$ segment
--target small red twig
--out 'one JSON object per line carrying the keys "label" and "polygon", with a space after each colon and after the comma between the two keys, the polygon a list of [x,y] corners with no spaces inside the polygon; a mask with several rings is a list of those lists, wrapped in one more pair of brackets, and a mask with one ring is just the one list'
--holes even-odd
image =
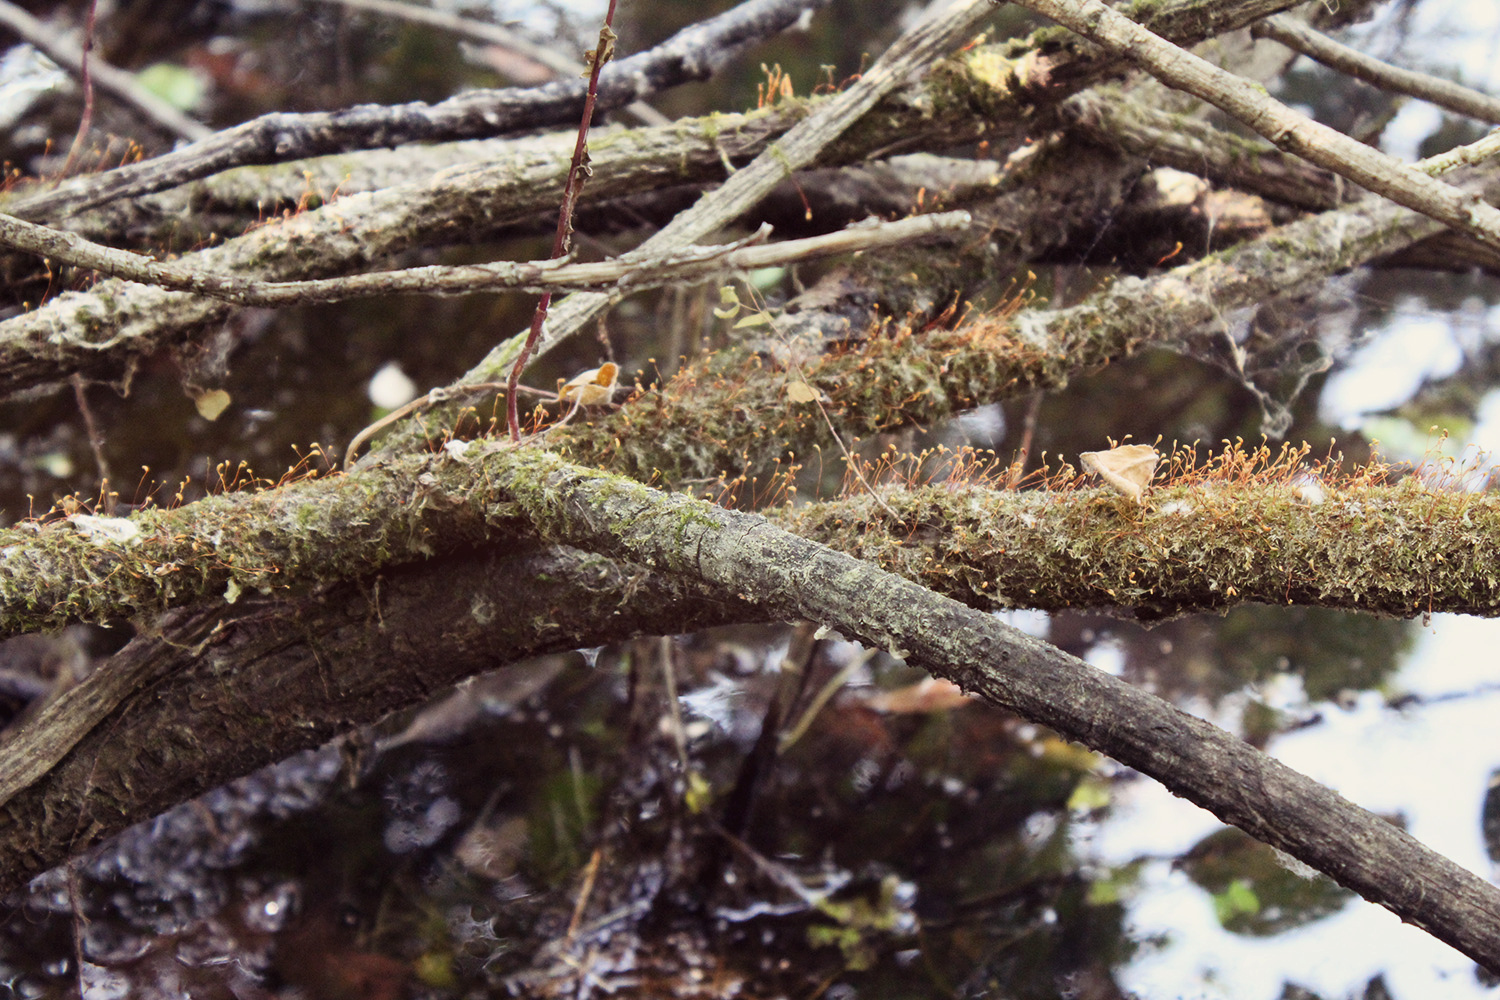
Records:
{"label": "small red twig", "polygon": [[90,66],[90,55],[95,43],[95,32],[97,0],[90,0],[81,50],[81,85],[83,92],[83,107],[77,132],[58,179],[59,182],[70,175],[79,156],[88,131],[91,126],[94,104],[94,97]]}
{"label": "small red twig", "polygon": [[[558,223],[551,255],[553,260],[567,253],[571,243],[574,209],[585,179],[589,176],[587,137],[596,100],[599,76],[603,66],[612,55],[616,36],[612,29],[617,0],[610,0],[592,62],[587,92],[576,143],[560,206]],[[507,424],[512,442],[519,443],[521,438],[518,414],[517,389],[521,375],[540,337],[552,298],[551,292],[542,295],[538,302],[526,341],[510,373],[506,389]]]}

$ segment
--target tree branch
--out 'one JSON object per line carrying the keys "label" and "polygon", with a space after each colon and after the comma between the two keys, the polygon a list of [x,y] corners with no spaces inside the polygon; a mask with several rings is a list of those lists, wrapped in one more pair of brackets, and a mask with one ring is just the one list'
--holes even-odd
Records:
{"label": "tree branch", "polygon": [[1252,36],[1270,38],[1327,66],[1391,92],[1406,94],[1469,117],[1491,123],[1500,123],[1500,100],[1462,85],[1427,74],[1396,67],[1337,42],[1313,28],[1285,15],[1275,15],[1252,26]]}
{"label": "tree branch", "polygon": [[508,546],[304,593],[296,598],[247,598],[230,609],[220,604],[170,614],[0,743],[0,892],[9,892],[101,839],[203,792],[423,699],[465,678],[527,656],[676,630],[689,621],[702,627],[755,618],[743,603],[716,597],[700,586],[574,550]]}
{"label": "tree branch", "polygon": [[203,295],[240,306],[279,307],[399,294],[457,294],[498,290],[539,292],[607,288],[644,289],[682,281],[700,281],[728,271],[770,266],[883,247],[897,246],[968,227],[972,221],[967,212],[952,212],[848,228],[828,235],[761,246],[747,246],[745,241],[710,247],[688,246],[672,254],[637,250],[612,260],[594,263],[575,263],[564,257],[535,262],[502,262],[478,265],[420,267],[319,280],[269,282],[209,271],[178,263],[163,263],[141,255],[96,244],[75,235],[0,214],[0,243],[64,264],[97,271],[134,282]]}
{"label": "tree branch", "polygon": [[[62,185],[55,190],[18,199],[8,206],[9,213],[28,220],[56,219],[111,201],[157,191],[237,166],[273,163],[301,157],[372,147],[393,147],[407,143],[489,137],[509,132],[553,126],[578,116],[586,95],[586,82],[571,78],[536,88],[468,92],[433,105],[417,102],[391,107],[367,105],[335,112],[268,114],[170,154]],[[651,50],[617,61],[602,74],[598,97],[600,111],[619,107],[668,87],[708,78],[746,47],[795,24],[806,11],[823,6],[828,0],[748,0],[733,10],[686,29]]]}
{"label": "tree branch", "polygon": [[1022,5],[1055,20],[1134,61],[1167,84],[1208,101],[1255,130],[1280,147],[1349,179],[1369,190],[1440,221],[1458,231],[1500,249],[1500,211],[1475,196],[1436,179],[1296,112],[1265,94],[1264,89],[1220,69],[1166,41],[1095,0],[1020,0]]}
{"label": "tree branch", "polygon": [[[1500,532],[1500,496],[1330,482],[1324,502],[1307,502],[1285,479],[1237,475],[1158,486],[1149,505],[1122,525],[1114,498],[1090,491],[1013,492],[952,485],[881,491],[881,501],[897,515],[874,511],[867,495],[772,515],[810,538],[868,558],[959,600],[984,608],[1134,606],[1153,616],[1257,602],[1295,602],[1408,616],[1442,611],[1500,616],[1500,580],[1493,571],[1493,540]],[[254,594],[289,596],[472,546],[514,544],[526,531],[494,480],[493,459],[468,457],[493,446],[475,442],[424,460],[412,458],[255,494],[212,497],[178,509],[138,512],[127,518],[76,517],[0,530],[0,635],[58,627],[76,620],[148,619],[161,611],[217,600],[226,608]],[[1441,575],[1413,571],[1441,561]]]}
{"label": "tree branch", "polygon": [[511,451],[492,467],[496,484],[513,496],[542,534],[710,583],[728,593],[743,595],[775,615],[813,620],[900,656],[1005,708],[1156,778],[1173,791],[1421,927],[1488,968],[1500,971],[1500,889],[1420,844],[1409,835],[1233,736],[988,615],[954,602],[858,560],[787,533],[754,514],[735,512],[563,462],[552,454]]}

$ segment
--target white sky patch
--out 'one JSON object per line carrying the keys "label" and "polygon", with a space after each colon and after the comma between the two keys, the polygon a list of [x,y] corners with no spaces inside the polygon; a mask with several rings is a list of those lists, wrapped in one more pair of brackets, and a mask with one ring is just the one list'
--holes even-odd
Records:
{"label": "white sky patch", "polygon": [[1122,673],[1125,660],[1124,646],[1118,641],[1113,639],[1106,639],[1092,645],[1084,657],[1085,661],[1104,672],[1117,677]]}
{"label": "white sky patch", "polygon": [[370,401],[377,406],[387,410],[393,410],[402,406],[414,399],[418,391],[416,384],[408,377],[397,363],[393,361],[382,366],[371,379],[367,390]]}
{"label": "white sky patch", "polygon": [[1050,626],[1050,617],[1046,612],[1032,609],[1016,609],[995,612],[995,617],[1007,624],[1030,636],[1046,639]]}
{"label": "white sky patch", "polygon": [[1426,379],[1444,377],[1457,371],[1464,359],[1463,352],[1451,332],[1452,322],[1449,316],[1420,311],[1413,305],[1397,305],[1384,328],[1377,332],[1369,343],[1355,351],[1345,367],[1330,377],[1321,396],[1320,405],[1323,419],[1345,427],[1356,427],[1365,415],[1400,405],[1407,400]]}
{"label": "white sky patch", "polygon": [[1420,145],[1442,125],[1443,113],[1435,106],[1421,102],[1412,101],[1401,108],[1382,132],[1379,146],[1392,156],[1409,163],[1420,159],[1419,152]]}
{"label": "white sky patch", "polygon": [[1472,438],[1474,445],[1488,453],[1492,459],[1500,452],[1500,388],[1486,393],[1477,409],[1477,421],[1472,433]]}
{"label": "white sky patch", "polygon": [[[1500,766],[1500,731],[1492,724],[1500,709],[1500,682],[1491,652],[1500,644],[1500,621],[1440,614],[1417,642],[1391,689],[1421,695],[1429,701],[1398,712],[1387,708],[1381,695],[1366,692],[1347,710],[1323,704],[1324,723],[1274,740],[1272,754],[1370,810],[1403,816],[1412,835],[1460,865],[1489,878],[1492,873],[1482,840],[1480,814],[1490,772]],[[1120,972],[1121,985],[1141,996],[1276,1000],[1285,979],[1327,996],[1359,995],[1370,978],[1382,973],[1397,1000],[1440,996],[1462,1000],[1493,997],[1474,980],[1472,961],[1379,907],[1354,898],[1337,914],[1269,939],[1231,935],[1217,922],[1209,895],[1164,859],[1147,864],[1138,895],[1129,899],[1127,922],[1134,936],[1166,935],[1165,947],[1146,950]],[[1075,846],[1090,860],[1114,866],[1138,857],[1171,858],[1222,826],[1214,817],[1144,777],[1119,788],[1110,814],[1096,827],[1085,828]]]}

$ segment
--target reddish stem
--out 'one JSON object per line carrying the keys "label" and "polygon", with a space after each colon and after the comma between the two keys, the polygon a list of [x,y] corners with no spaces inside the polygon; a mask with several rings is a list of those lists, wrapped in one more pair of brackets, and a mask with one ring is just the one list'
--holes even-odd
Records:
{"label": "reddish stem", "polygon": [[58,178],[59,182],[71,174],[91,125],[94,107],[94,94],[92,84],[90,65],[90,55],[94,46],[97,4],[97,0],[90,0],[87,13],[84,37],[81,49],[81,87],[83,91],[83,107],[77,132],[64,165]]}
{"label": "reddish stem", "polygon": [[[612,53],[614,37],[612,26],[617,0],[609,0],[604,24],[595,53],[577,139],[561,202],[551,258],[559,258],[567,252],[571,243],[574,209],[588,172],[587,134],[593,115],[600,72]],[[542,295],[538,302],[529,333],[507,381],[506,392],[507,423],[511,440],[518,443],[520,439],[517,397],[519,379],[540,337],[552,298],[551,292]]]}

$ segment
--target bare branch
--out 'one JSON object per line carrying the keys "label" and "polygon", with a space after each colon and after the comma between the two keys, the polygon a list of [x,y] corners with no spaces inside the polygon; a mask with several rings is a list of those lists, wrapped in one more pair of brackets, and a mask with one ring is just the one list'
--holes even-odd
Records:
{"label": "bare branch", "polygon": [[[363,106],[335,112],[266,115],[169,154],[62,185],[55,191],[18,199],[8,206],[10,213],[29,220],[55,219],[116,199],[153,192],[240,165],[273,163],[295,158],[372,147],[394,147],[404,143],[490,137],[514,131],[555,125],[579,116],[588,87],[584,80],[568,79],[538,88],[467,92],[434,105],[417,102],[396,106]],[[599,108],[606,111],[680,83],[708,78],[743,48],[796,23],[804,12],[826,4],[827,0],[749,0],[731,11],[688,28],[649,51],[613,63],[600,78]]]}
{"label": "bare branch", "polygon": [[[644,289],[682,281],[698,281],[731,271],[781,265],[839,254],[906,244],[967,227],[972,220],[967,212],[949,212],[884,223],[872,221],[830,234],[753,247],[748,239],[721,246],[688,246],[674,252],[654,253],[639,249],[608,261],[577,264],[564,257],[535,262],[502,262],[478,265],[421,267],[320,280],[268,282],[208,271],[95,244],[74,235],[0,214],[0,244],[34,253],[52,261],[102,272],[118,278],[184,292],[193,292],[241,306],[278,307],[398,294],[459,294],[499,290],[541,292],[589,290],[601,288]],[[762,240],[770,234],[768,228],[757,235]]]}
{"label": "bare branch", "polygon": [[1500,123],[1500,100],[1462,85],[1427,74],[1400,68],[1339,43],[1313,28],[1285,15],[1276,15],[1254,25],[1252,31],[1253,36],[1270,38],[1325,65],[1388,91],[1406,94],[1473,118],[1490,123]]}
{"label": "bare branch", "polygon": [[1019,0],[1024,5],[1135,61],[1165,83],[1204,99],[1237,118],[1282,148],[1339,174],[1382,196],[1436,219],[1491,246],[1500,247],[1500,212],[1474,195],[1444,183],[1366,145],[1299,114],[1269,96],[1259,87],[1224,71],[1162,39],[1095,0]]}

